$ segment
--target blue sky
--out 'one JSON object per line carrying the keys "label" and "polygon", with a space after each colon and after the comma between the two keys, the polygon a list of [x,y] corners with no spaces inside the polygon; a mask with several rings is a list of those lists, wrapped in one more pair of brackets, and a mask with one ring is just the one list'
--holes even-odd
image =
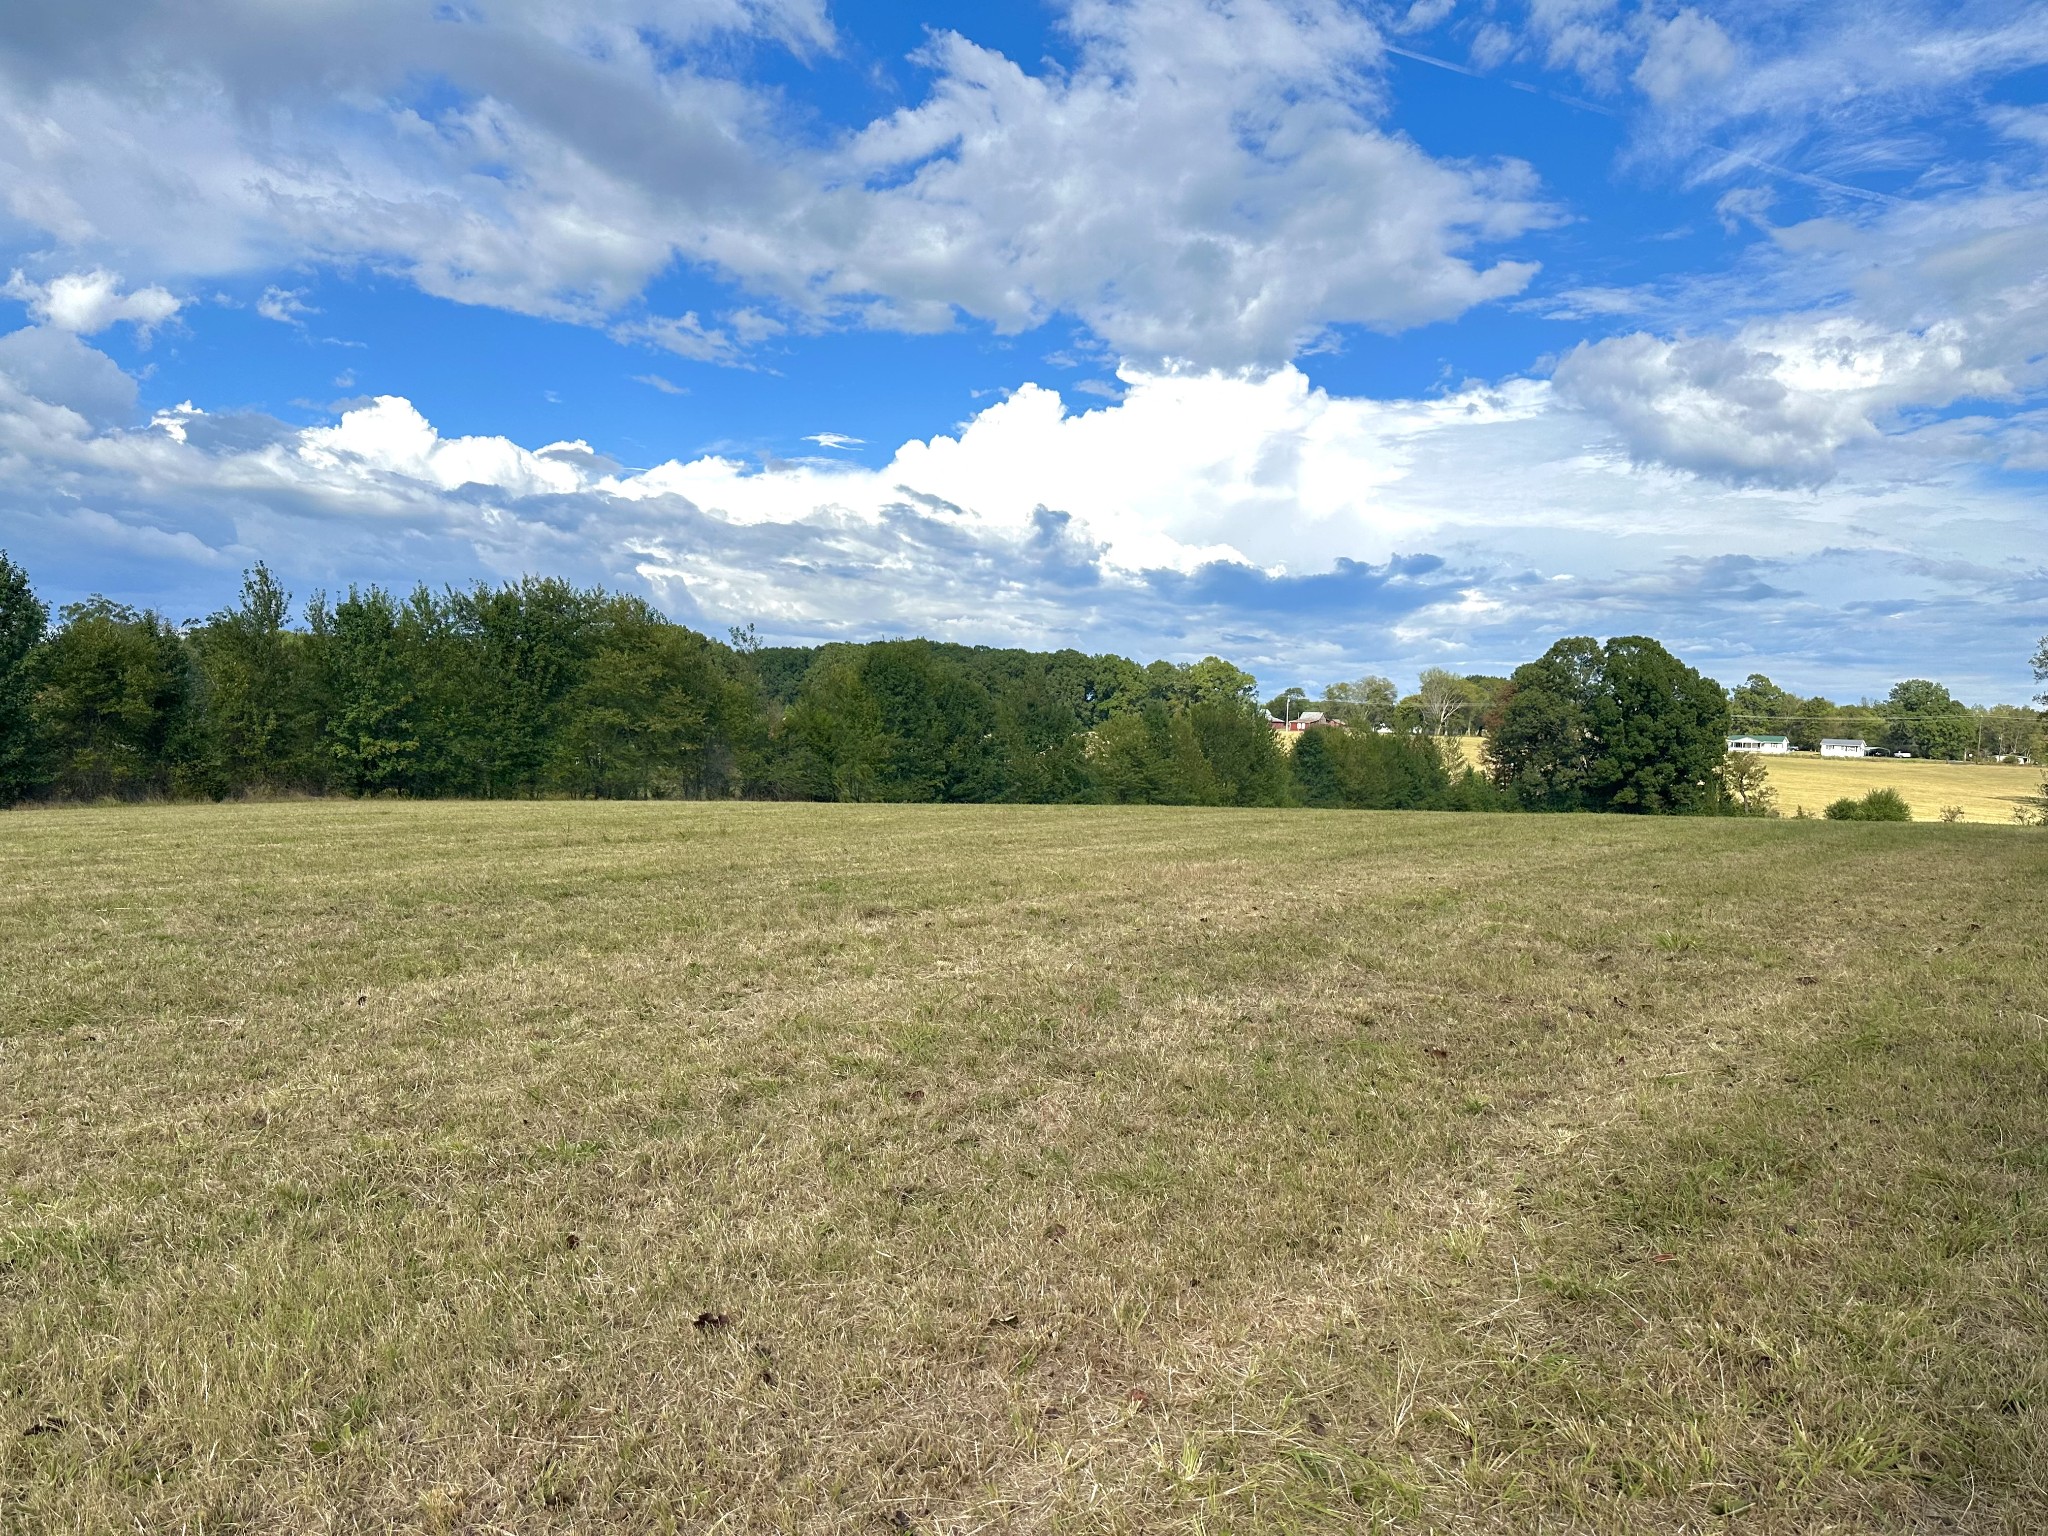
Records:
{"label": "blue sky", "polygon": [[259,558],[297,590],[554,574],[641,591],[687,622],[795,641],[896,634],[1241,660],[1272,686],[1438,666],[1504,671],[1565,633],[1652,633],[1727,682],[1759,669],[1790,686],[1854,696],[1927,674],[1984,703],[2031,693],[2026,661],[2048,624],[2048,14],[2037,4],[1348,3],[1344,0],[1091,0],[989,7],[781,0],[362,0],[361,4],[72,0],[0,16],[0,540],[59,604],[98,590],[184,618],[221,606]]}

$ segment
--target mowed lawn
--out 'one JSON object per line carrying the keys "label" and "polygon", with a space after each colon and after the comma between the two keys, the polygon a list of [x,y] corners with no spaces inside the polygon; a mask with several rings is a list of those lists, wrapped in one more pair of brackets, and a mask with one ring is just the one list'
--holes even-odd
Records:
{"label": "mowed lawn", "polygon": [[2048,1518],[2048,834],[2009,827],[1142,809],[384,802],[11,813],[0,826],[0,1530],[41,1531],[2036,1531]]}

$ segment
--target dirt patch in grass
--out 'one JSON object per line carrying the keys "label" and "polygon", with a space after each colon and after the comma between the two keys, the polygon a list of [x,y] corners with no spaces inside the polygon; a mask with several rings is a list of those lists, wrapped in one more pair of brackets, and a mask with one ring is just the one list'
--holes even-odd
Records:
{"label": "dirt patch in grass", "polygon": [[2033,832],[1837,824],[1042,808],[321,804],[33,814],[0,819],[0,1528],[951,1531],[2033,1529],[2048,1521],[2048,1216],[2048,965],[2041,953],[2048,840]]}

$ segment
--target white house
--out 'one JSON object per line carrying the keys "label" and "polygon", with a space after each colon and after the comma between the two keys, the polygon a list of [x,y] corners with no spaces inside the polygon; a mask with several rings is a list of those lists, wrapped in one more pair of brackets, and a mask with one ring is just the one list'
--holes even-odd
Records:
{"label": "white house", "polygon": [[1790,752],[1789,739],[1783,735],[1764,735],[1746,734],[1727,737],[1727,751],[1768,755],[1782,755]]}
{"label": "white house", "polygon": [[1862,739],[1823,738],[1818,748],[1822,757],[1861,758],[1867,754],[1867,743]]}

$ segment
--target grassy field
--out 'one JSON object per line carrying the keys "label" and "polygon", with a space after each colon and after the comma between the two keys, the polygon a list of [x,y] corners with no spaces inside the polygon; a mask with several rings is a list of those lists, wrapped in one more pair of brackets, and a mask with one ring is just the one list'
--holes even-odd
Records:
{"label": "grassy field", "polygon": [[2015,810],[2038,811],[2043,788],[2043,768],[2034,766],[1885,759],[1824,759],[1815,754],[1765,758],[1771,787],[1777,791],[1782,812],[1789,816],[1800,805],[1816,816],[1834,799],[1862,796],[1886,785],[1897,789],[1911,805],[1916,820],[1938,820],[1944,807],[1960,807],[1963,821],[2013,825]]}
{"label": "grassy field", "polygon": [[14,813],[0,821],[0,1530],[46,1531],[1609,1532],[2036,1531],[2048,1526],[2048,835],[2007,827],[1119,809],[358,803]]}

